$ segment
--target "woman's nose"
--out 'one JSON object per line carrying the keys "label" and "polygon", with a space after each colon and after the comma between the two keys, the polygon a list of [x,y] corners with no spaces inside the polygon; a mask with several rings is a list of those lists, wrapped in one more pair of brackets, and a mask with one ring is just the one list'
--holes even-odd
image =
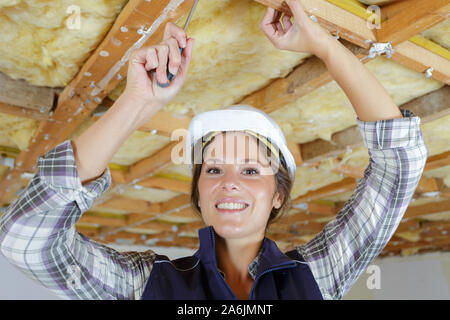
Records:
{"label": "woman's nose", "polygon": [[228,168],[223,176],[222,183],[222,188],[225,190],[239,190],[240,188],[239,178],[236,174],[234,168]]}

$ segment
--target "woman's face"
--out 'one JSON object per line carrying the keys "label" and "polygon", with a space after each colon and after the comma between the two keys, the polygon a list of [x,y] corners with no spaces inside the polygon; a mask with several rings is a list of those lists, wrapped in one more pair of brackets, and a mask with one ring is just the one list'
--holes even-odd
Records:
{"label": "woman's face", "polygon": [[282,198],[276,190],[276,186],[274,172],[257,141],[253,136],[240,132],[230,132],[216,136],[204,151],[204,160],[198,182],[199,200],[198,204],[201,210],[202,216],[206,225],[212,225],[217,233],[223,238],[233,239],[246,237],[263,236],[272,208],[279,208],[282,203]]}

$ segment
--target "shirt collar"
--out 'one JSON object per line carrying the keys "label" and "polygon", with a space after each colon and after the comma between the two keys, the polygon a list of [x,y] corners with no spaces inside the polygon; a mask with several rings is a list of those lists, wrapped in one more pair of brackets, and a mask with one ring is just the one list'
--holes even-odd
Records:
{"label": "shirt collar", "polygon": [[[279,250],[274,241],[271,240],[265,237],[262,245],[255,259],[249,264],[248,269],[249,273],[254,281],[258,275],[269,269],[289,265],[295,265],[295,262]],[[199,250],[194,254],[205,264],[210,264],[220,272],[224,276],[223,272],[218,269],[215,248],[215,230],[211,225],[198,230],[200,245]]]}

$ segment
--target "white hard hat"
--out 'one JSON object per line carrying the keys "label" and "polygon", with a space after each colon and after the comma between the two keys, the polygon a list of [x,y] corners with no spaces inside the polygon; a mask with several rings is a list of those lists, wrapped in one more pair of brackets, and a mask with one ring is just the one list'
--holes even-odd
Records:
{"label": "white hard hat", "polygon": [[290,178],[293,182],[295,178],[296,165],[293,157],[287,146],[286,140],[283,133],[277,123],[264,112],[248,105],[235,105],[225,109],[204,112],[195,116],[190,122],[186,139],[186,157],[191,173],[193,168],[192,159],[192,155],[193,149],[197,142],[211,132],[236,131],[252,131],[270,140],[273,145],[278,148],[285,160]]}

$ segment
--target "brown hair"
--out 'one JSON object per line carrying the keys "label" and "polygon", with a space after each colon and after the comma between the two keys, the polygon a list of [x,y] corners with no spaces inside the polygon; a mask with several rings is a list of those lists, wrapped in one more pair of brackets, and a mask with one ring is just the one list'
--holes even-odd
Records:
{"label": "brown hair", "polygon": [[[293,184],[288,172],[286,162],[281,152],[279,154],[280,164],[275,175],[276,189],[283,197],[283,201],[279,209],[272,208],[265,231],[267,231],[269,225],[276,221],[281,217],[289,210],[291,203],[290,195]],[[199,163],[192,158],[193,164],[193,175],[191,189],[191,203],[194,209],[194,212],[202,218],[200,207],[198,205],[199,196],[198,187],[198,181],[200,177],[203,164],[203,154],[207,147],[214,139],[213,138],[205,144],[202,149],[196,149],[198,150],[202,150],[201,155],[202,159]],[[267,148],[267,156],[270,157],[272,156],[270,148]],[[197,144],[199,148],[198,144],[202,143],[201,138]]]}

